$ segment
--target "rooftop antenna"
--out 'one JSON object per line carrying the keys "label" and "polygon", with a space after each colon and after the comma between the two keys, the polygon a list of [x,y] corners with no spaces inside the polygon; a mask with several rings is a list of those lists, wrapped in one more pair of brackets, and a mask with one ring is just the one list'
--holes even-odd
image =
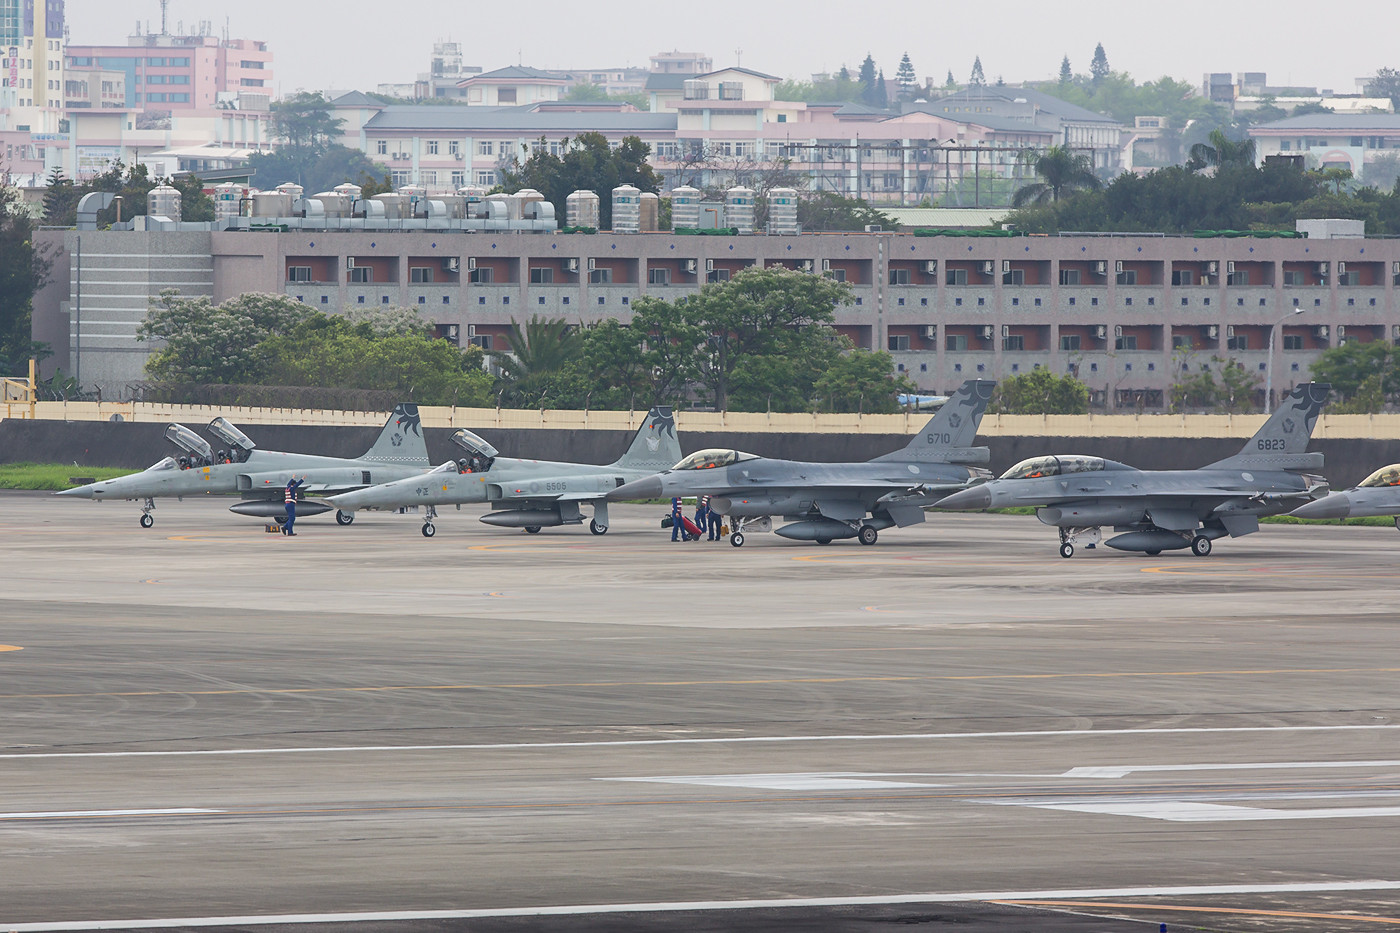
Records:
{"label": "rooftop antenna", "polygon": [[168,35],[167,28],[167,12],[169,0],[160,0],[161,14],[161,35]]}
{"label": "rooftop antenna", "polygon": [[735,49],[736,61],[736,67],[742,66],[742,59],[743,49]]}

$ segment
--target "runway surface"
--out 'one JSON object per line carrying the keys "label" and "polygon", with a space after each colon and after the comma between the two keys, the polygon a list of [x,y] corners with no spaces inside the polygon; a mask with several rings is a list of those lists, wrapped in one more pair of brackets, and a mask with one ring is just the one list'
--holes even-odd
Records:
{"label": "runway surface", "polygon": [[867,930],[916,924],[962,931],[1179,929],[1348,931],[1400,927],[1400,652],[1396,576],[1400,537],[1393,529],[1271,526],[1198,559],[1183,551],[1151,558],[1102,548],[1059,559],[1054,531],[1027,517],[931,513],[927,525],[884,532],[874,548],[843,541],[822,547],[751,534],[747,545],[672,543],[658,525],[663,507],[616,507],[607,536],[567,527],[531,536],[480,525],[473,510],[442,512],[434,539],[421,537],[417,515],[362,513],[351,527],[305,518],[294,541],[226,512],[227,501],[160,502],[152,530],[138,528],[136,506],[3,493],[0,515],[0,930],[173,929],[343,930]]}

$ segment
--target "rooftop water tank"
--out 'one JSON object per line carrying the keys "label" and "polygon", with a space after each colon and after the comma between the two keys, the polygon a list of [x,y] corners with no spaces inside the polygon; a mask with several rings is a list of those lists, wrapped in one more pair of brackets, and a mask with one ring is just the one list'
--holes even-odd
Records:
{"label": "rooftop water tank", "polygon": [[793,235],[798,234],[798,195],[796,190],[791,188],[773,188],[768,193],[768,221],[770,234]]}
{"label": "rooftop water tank", "polygon": [[736,229],[739,234],[753,234],[755,224],[755,206],[753,190],[747,187],[736,186],[727,190],[725,196],[725,226]]}
{"label": "rooftop water tank", "polygon": [[181,219],[181,194],[179,190],[167,185],[159,185],[149,191],[147,197],[147,216],[162,216],[178,223]]}
{"label": "rooftop water tank", "polygon": [[640,196],[640,231],[645,232],[654,232],[659,230],[659,197],[655,193],[643,192]]}
{"label": "rooftop water tank", "polygon": [[257,191],[252,194],[252,216],[261,218],[270,217],[292,217],[293,196],[289,193],[278,190],[276,191]]}
{"label": "rooftop water tank", "polygon": [[598,229],[600,222],[600,200],[597,194],[590,190],[576,190],[566,197],[566,223],[569,227]]}
{"label": "rooftop water tank", "polygon": [[214,202],[215,218],[219,220],[240,216],[240,204],[247,191],[246,186],[237,183],[227,182],[216,185],[211,196]]}
{"label": "rooftop water tank", "polygon": [[671,194],[671,207],[672,229],[683,228],[698,228],[700,224],[700,203],[702,199],[702,192],[692,186],[681,186],[674,189]]}
{"label": "rooftop water tank", "polygon": [[612,232],[617,233],[640,233],[640,190],[634,186],[625,184],[614,188],[612,192]]}

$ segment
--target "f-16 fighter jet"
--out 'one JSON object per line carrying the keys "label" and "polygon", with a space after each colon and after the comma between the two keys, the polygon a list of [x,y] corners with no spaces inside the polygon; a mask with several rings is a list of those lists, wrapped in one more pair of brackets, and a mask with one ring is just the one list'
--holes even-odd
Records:
{"label": "f-16 fighter jet", "polygon": [[924,522],[924,509],[950,493],[991,477],[987,470],[962,464],[987,463],[989,450],[971,446],[996,383],[970,379],[959,389],[906,447],[864,463],[817,463],[765,458],[735,450],[708,449],[693,453],[662,474],[625,485],[609,493],[609,500],[710,495],[709,506],[732,521],[731,545],[742,547],[746,531],[771,530],[771,516],[781,516],[792,523],[776,530],[780,536],[826,544],[837,538],[858,538],[863,545],[875,544],[879,530]]}
{"label": "f-16 fighter jet", "polygon": [[1101,526],[1110,524],[1119,535],[1105,542],[1109,547],[1155,555],[1165,550],[1190,548],[1196,556],[1210,555],[1215,538],[1243,536],[1259,530],[1258,517],[1284,513],[1326,492],[1322,454],[1305,452],[1319,412],[1331,386],[1309,383],[1298,385],[1238,454],[1198,469],[1147,471],[1093,456],[1044,456],[1021,461],[996,480],[943,499],[939,509],[974,510],[993,507],[1036,506],[1038,519],[1059,529],[1061,557],[1072,557],[1076,543],[1097,544]]}
{"label": "f-16 fighter jet", "polygon": [[1312,519],[1334,519],[1352,517],[1383,516],[1396,516],[1396,526],[1400,529],[1400,464],[1393,464],[1377,470],[1353,489],[1333,492],[1322,498],[1303,505],[1289,514],[1297,517]]}
{"label": "f-16 fighter jet", "polygon": [[[216,417],[207,429],[229,447],[216,453],[203,438],[183,425],[171,424],[164,436],[184,452],[178,457],[166,457],[144,471],[59,492],[59,496],[102,500],[111,499],[144,500],[139,521],[143,529],[153,526],[154,499],[202,495],[241,495],[244,500],[230,507],[235,513],[279,519],[285,518],[284,490],[293,476],[305,480],[297,495],[343,492],[426,472],[430,467],[416,404],[398,404],[373,446],[361,458],[339,458],[258,449],[252,440],[225,419]],[[326,512],[333,508],[321,500],[298,501],[298,517]],[[353,512],[337,512],[337,523],[348,526],[353,520]]]}
{"label": "f-16 fighter jet", "polygon": [[329,501],[345,513],[367,508],[391,509],[419,504],[428,507],[421,533],[428,538],[434,536],[437,505],[488,502],[493,510],[479,519],[490,525],[524,528],[531,535],[546,527],[582,523],[581,503],[592,504],[593,515],[588,527],[595,536],[605,534],[609,526],[606,494],[625,483],[667,468],[681,456],[672,409],[656,407],[649,412],[626,453],[611,465],[598,465],[517,459],[500,456],[498,449],[465,428],[454,433],[452,441],[466,452],[464,457],[442,464],[430,473],[332,497]]}

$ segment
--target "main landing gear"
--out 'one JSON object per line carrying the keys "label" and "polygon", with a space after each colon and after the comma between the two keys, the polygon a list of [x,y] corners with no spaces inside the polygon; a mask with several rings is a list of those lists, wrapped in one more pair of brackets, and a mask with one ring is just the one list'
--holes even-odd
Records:
{"label": "main landing gear", "polygon": [[874,545],[878,539],[878,530],[871,525],[865,524],[860,527],[857,536],[860,544],[867,546]]}
{"label": "main landing gear", "polygon": [[355,517],[354,512],[347,512],[343,510],[337,510],[336,515],[336,520],[339,525],[344,526],[352,525]]}
{"label": "main landing gear", "polygon": [[1192,538],[1191,547],[1192,553],[1196,556],[1202,557],[1209,556],[1212,550],[1212,541],[1207,537],[1199,534]]}
{"label": "main landing gear", "polygon": [[435,506],[429,505],[426,510],[424,523],[421,530],[423,536],[430,538],[435,535],[435,527],[432,520],[437,517]]}
{"label": "main landing gear", "polygon": [[150,529],[153,526],[154,520],[150,512],[156,507],[153,498],[147,497],[142,508],[142,513],[139,519],[139,523],[142,528]]}
{"label": "main landing gear", "polygon": [[601,535],[606,534],[608,530],[608,526],[604,524],[600,524],[596,519],[591,519],[589,525],[589,530],[594,535]]}

